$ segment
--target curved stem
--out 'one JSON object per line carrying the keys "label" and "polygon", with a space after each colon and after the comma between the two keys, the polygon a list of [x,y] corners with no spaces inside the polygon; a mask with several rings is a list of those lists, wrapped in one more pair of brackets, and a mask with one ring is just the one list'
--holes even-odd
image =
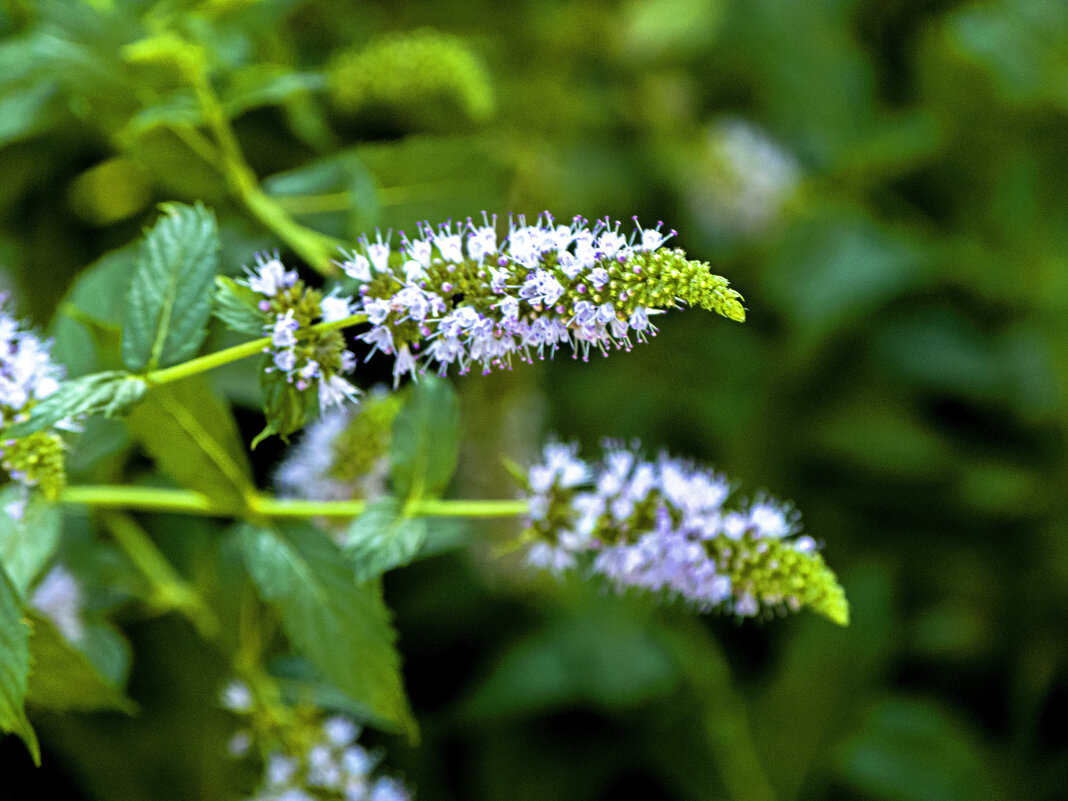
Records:
{"label": "curved stem", "polygon": [[[231,517],[234,513],[233,508],[216,504],[205,494],[191,490],[117,485],[79,485],[66,488],[59,499],[62,504],[85,505],[99,508],[167,512],[208,516]],[[366,501],[314,501],[278,498],[272,496],[255,494],[249,500],[251,514],[269,518],[358,517],[366,508]],[[413,502],[406,507],[406,513],[412,516],[486,518],[516,517],[526,512],[528,502],[521,500],[442,500],[426,499]]]}
{"label": "curved stem", "polygon": [[219,158],[216,164],[225,177],[232,192],[258,221],[273,232],[296,252],[306,263],[325,276],[330,276],[338,272],[331,260],[342,243],[338,240],[301,225],[273,198],[263,191],[254,172],[247,162],[222,104],[215,92],[204,68],[191,70],[189,77],[200,104],[208,127],[218,144]]}
{"label": "curved stem", "polygon": [[[144,376],[145,380],[150,386],[168,383],[207,371],[226,364],[263,353],[271,344],[271,337],[265,337],[199,357],[171,367],[151,371]],[[340,329],[361,323],[366,321],[366,315],[358,314],[336,321],[321,323],[311,327],[311,331],[323,332]]]}

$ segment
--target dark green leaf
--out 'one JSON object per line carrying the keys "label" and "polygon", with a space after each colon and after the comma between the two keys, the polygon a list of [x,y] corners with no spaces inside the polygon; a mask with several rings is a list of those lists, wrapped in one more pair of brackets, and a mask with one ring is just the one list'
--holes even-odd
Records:
{"label": "dark green leaf", "polygon": [[48,619],[34,614],[31,618],[33,633],[30,639],[32,666],[29,677],[26,700],[31,705],[59,711],[89,711],[110,708],[132,714],[136,711],[136,705],[101,675],[83,652],[72,646]]}
{"label": "dark green leaf", "polygon": [[191,206],[172,204],[164,207],[164,216],[142,241],[137,266],[129,290],[123,325],[123,359],[131,371],[150,370],[180,362],[193,356],[205,339],[211,311],[212,287],[218,264],[219,239],[214,216],[201,205]]}
{"label": "dark green leaf", "polygon": [[426,377],[413,387],[406,404],[394,421],[391,457],[393,488],[400,498],[436,497],[445,489],[456,467],[459,449],[459,411],[455,396],[447,381],[432,375]]}
{"label": "dark green leaf", "polygon": [[425,518],[401,517],[399,500],[389,497],[371,503],[363,514],[352,523],[347,533],[345,550],[353,566],[357,580],[368,580],[374,578],[391,569],[408,564],[415,556],[427,538],[427,522]]}
{"label": "dark green leaf", "polygon": [[277,683],[286,701],[293,704],[311,703],[323,710],[342,713],[362,721],[368,713],[365,706],[356,702],[333,685],[324,681],[312,663],[305,659],[290,654],[280,656],[270,661],[268,670]]}
{"label": "dark green leaf", "polygon": [[0,732],[14,732],[25,742],[36,763],[40,764],[40,754],[36,736],[26,716],[24,707],[30,661],[29,640],[30,630],[23,617],[22,602],[16,589],[11,582],[5,570],[0,565]]}
{"label": "dark green leaf", "polygon": [[18,500],[22,490],[14,486],[9,486],[0,491],[0,562],[17,591],[24,597],[31,584],[54,553],[59,540],[61,516],[59,508],[35,496],[18,519],[12,518],[6,510],[9,504]]}
{"label": "dark green leaf", "polygon": [[106,417],[113,417],[122,413],[144,396],[147,386],[143,379],[117,370],[93,374],[62,382],[58,390],[33,407],[29,420],[11,426],[4,431],[7,436],[18,438],[53,426],[61,421],[85,415],[102,414]]}
{"label": "dark green leaf", "polygon": [[466,714],[477,721],[523,718],[540,715],[575,704],[591,704],[608,709],[632,707],[669,692],[679,684],[679,673],[668,653],[649,631],[648,621],[619,615],[618,603],[607,607],[603,603],[583,614],[561,617],[532,632],[503,653],[466,703]]}
{"label": "dark green leaf", "polygon": [[121,328],[126,290],[136,263],[137,249],[134,243],[103,256],[81,273],[62,300],[49,332],[54,341],[52,356],[54,360],[66,366],[68,376],[76,376],[119,365],[119,355],[121,347]]}
{"label": "dark green leaf", "polygon": [[287,636],[296,650],[315,665],[324,678],[366,708],[370,715],[388,725],[414,732],[415,726],[404,695],[399,657],[394,644],[396,637],[377,582],[356,583],[340,551],[325,534],[306,524],[290,524],[275,530],[246,525],[239,532],[245,560],[262,597],[279,609]]}
{"label": "dark green leaf", "polygon": [[58,107],[53,101],[57,95],[55,83],[49,81],[42,81],[0,96],[0,147],[31,136],[52,124],[56,121]]}
{"label": "dark green leaf", "polygon": [[982,749],[979,734],[975,727],[939,704],[921,700],[898,698],[882,700],[869,710],[861,730],[838,749],[838,762],[841,779],[863,797],[893,799],[897,801],[963,801],[979,798],[998,798],[995,761]]}
{"label": "dark green leaf", "polygon": [[202,492],[217,502],[231,509],[242,509],[245,498],[254,490],[248,458],[232,415],[201,378],[193,378],[153,388],[130,414],[127,421],[131,431],[161,468],[184,487]]}
{"label": "dark green leaf", "polygon": [[267,321],[266,315],[258,309],[258,300],[261,296],[246,286],[239,284],[231,278],[224,276],[217,276],[215,280],[214,307],[214,315],[231,329],[239,332],[262,337]]}

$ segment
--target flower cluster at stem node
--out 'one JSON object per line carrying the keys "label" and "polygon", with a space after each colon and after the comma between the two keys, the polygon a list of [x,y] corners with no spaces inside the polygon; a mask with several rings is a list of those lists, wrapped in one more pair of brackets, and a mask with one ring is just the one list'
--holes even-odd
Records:
{"label": "flower cluster at stem node", "polygon": [[234,680],[223,689],[220,700],[223,707],[246,720],[247,725],[231,738],[229,749],[232,756],[242,759],[255,749],[262,755],[264,772],[259,788],[249,801],[313,801],[327,798],[348,801],[410,801],[412,796],[402,783],[390,777],[373,777],[372,773],[381,761],[381,755],[367,750],[356,742],[362,730],[352,719],[342,715],[327,716],[315,707],[282,705],[278,698],[266,704],[246,683]]}
{"label": "flower cluster at stem node", "polygon": [[[40,431],[19,439],[4,436],[3,431],[8,425],[26,421],[34,405],[58,390],[64,374],[63,368],[51,361],[50,352],[51,342],[41,339],[3,309],[7,296],[0,292],[0,466],[17,482],[25,488],[37,487],[51,500],[55,500],[65,484],[64,442],[55,430]],[[7,510],[13,517],[18,517],[27,495],[24,500]],[[57,427],[70,429],[74,424],[70,421],[64,421]]]}

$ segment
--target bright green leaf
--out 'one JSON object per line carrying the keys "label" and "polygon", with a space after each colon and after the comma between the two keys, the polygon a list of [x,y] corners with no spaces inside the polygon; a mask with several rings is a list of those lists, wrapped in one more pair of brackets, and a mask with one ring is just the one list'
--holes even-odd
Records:
{"label": "bright green leaf", "polygon": [[69,377],[93,372],[107,366],[117,366],[121,342],[121,324],[123,316],[125,293],[136,264],[137,248],[133,243],[120,249],[109,252],[91,265],[79,275],[61,302],[49,332],[54,340],[52,355],[54,360],[65,365]]}
{"label": "bright green leaf", "polygon": [[164,207],[164,216],[142,240],[137,267],[129,289],[123,325],[123,360],[131,371],[150,370],[180,362],[193,356],[205,339],[211,311],[212,288],[218,264],[219,239],[214,216],[199,204],[193,207],[173,204]]}
{"label": "bright green leaf", "polygon": [[24,597],[33,581],[54,553],[59,540],[61,517],[59,508],[35,496],[18,519],[12,518],[6,511],[8,504],[18,500],[23,490],[13,485],[0,490],[0,562],[17,591]]}
{"label": "bright green leaf", "polygon": [[389,570],[410,563],[426,540],[428,528],[426,518],[413,518],[401,516],[398,499],[388,497],[371,503],[363,514],[353,522],[347,533],[345,550],[353,566],[357,579],[362,581],[374,578]]}
{"label": "bright green leaf", "polygon": [[404,695],[399,656],[394,645],[396,637],[378,583],[356,583],[341,553],[325,534],[306,524],[289,524],[274,530],[246,525],[238,533],[245,560],[262,597],[279,609],[286,634],[296,650],[313,663],[327,681],[367,708],[369,714],[386,724],[415,733],[415,726]]}
{"label": "bright green leaf", "polygon": [[285,374],[278,370],[269,373],[265,370],[260,370],[260,381],[264,399],[264,413],[267,423],[263,431],[253,439],[252,448],[271,435],[276,434],[286,441],[290,435],[302,429],[311,415],[318,411],[317,393],[311,389],[302,391],[286,380]]}
{"label": "bright green leaf", "polygon": [[30,630],[23,618],[22,603],[17,591],[4,569],[0,565],[0,732],[14,732],[25,742],[35,762],[40,764],[40,754],[36,736],[26,716],[24,707],[30,661],[29,640]]}
{"label": "bright green leaf", "polygon": [[239,332],[262,337],[267,320],[266,315],[258,309],[258,293],[226,276],[217,276],[215,280],[214,305],[214,315],[231,329]]}

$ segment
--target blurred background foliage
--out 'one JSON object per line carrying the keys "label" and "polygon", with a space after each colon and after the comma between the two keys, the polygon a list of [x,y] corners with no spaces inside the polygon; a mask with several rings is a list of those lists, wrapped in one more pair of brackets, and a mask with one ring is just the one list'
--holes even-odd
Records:
{"label": "blurred background foliage", "polygon": [[[711,462],[742,484],[794,499],[851,596],[854,625],[841,631],[810,615],[752,627],[604,596],[591,587],[529,580],[491,546],[511,529],[470,528],[471,549],[443,553],[386,577],[422,744],[382,735],[391,765],[426,799],[607,799],[622,794],[684,799],[869,799],[881,801],[1063,798],[1068,781],[1068,727],[1058,709],[1068,698],[1068,469],[1068,192],[1068,6],[1060,0],[684,0],[353,3],[348,0],[46,0],[5,3],[0,27],[0,268],[22,312],[53,332],[72,374],[93,370],[119,299],[75,277],[125,273],[134,240],[163,200],[203,200],[219,214],[225,269],[235,273],[264,247],[308,263],[364,232],[497,211],[665,220],[693,257],[707,259],[746,296],[750,320],[738,327],[696,312],[666,315],[652,344],[587,364],[565,360],[460,383],[466,436],[456,496],[504,496],[500,455],[523,458],[547,430],[592,446],[603,437],[632,438]],[[0,798],[23,798],[19,783],[81,799],[231,799],[252,786],[224,753],[232,722],[215,701],[227,668],[184,619],[123,605],[137,579],[116,552],[83,564],[85,521],[69,514],[63,542],[68,564],[97,581],[95,600],[134,644],[129,689],[138,715],[36,713],[45,766],[36,773],[13,737],[0,743]],[[74,476],[97,481],[150,471],[121,424],[99,424],[72,455]],[[220,523],[146,515],[142,521],[190,582],[203,583]],[[254,364],[214,377],[248,441],[259,425]],[[201,133],[221,120],[231,126],[248,170],[228,173]],[[265,445],[254,454],[256,475],[266,482],[282,451]],[[79,313],[85,326],[51,320],[57,310]]]}

